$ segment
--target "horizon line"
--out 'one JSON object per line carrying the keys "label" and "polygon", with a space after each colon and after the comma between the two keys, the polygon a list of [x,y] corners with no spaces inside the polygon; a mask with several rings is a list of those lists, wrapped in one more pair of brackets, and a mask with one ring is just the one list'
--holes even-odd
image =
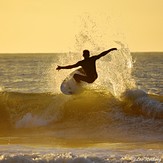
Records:
{"label": "horizon line", "polygon": [[[69,52],[0,52],[0,54],[59,54],[60,53],[60,54],[72,52],[70,50]],[[163,53],[163,51],[129,51],[132,53]]]}

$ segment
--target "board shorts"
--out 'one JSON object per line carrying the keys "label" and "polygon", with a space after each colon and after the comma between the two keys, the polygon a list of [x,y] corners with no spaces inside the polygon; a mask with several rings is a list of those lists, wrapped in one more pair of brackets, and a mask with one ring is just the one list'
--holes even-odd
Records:
{"label": "board shorts", "polygon": [[85,76],[77,74],[73,74],[75,75],[73,76],[76,81],[78,82],[83,81],[88,83],[92,83],[97,79],[97,75],[96,74],[93,76]]}

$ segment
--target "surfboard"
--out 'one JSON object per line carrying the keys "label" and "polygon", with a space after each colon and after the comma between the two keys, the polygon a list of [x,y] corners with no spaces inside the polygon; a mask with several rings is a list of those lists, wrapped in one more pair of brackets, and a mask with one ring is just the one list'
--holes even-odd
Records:
{"label": "surfboard", "polygon": [[82,92],[83,88],[83,82],[77,83],[75,79],[73,77],[74,74],[86,75],[85,74],[82,68],[80,68],[76,70],[69,74],[63,81],[60,87],[61,92],[67,95],[77,94]]}

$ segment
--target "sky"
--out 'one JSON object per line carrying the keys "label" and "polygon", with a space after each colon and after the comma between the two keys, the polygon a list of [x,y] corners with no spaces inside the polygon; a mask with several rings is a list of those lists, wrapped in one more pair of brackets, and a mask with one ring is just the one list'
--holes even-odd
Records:
{"label": "sky", "polygon": [[117,45],[114,41],[119,41],[126,45],[131,51],[163,51],[163,0],[0,0],[0,53],[31,53],[62,52],[78,50],[82,48],[92,49],[99,48],[107,49]]}

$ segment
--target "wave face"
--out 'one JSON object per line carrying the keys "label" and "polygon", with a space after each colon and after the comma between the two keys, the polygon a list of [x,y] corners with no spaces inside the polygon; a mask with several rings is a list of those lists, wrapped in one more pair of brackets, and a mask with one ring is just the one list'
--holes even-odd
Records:
{"label": "wave face", "polygon": [[67,138],[77,138],[111,140],[121,140],[125,141],[138,140],[156,140],[158,141],[162,139],[163,127],[163,104],[162,106],[163,98],[161,97],[148,96],[143,90],[129,90],[123,93],[120,100],[112,95],[102,91],[100,92],[96,90],[85,90],[82,94],[74,96],[65,96],[61,94],[51,94],[41,93],[33,94],[1,92],[0,97],[0,107],[1,111],[0,120],[0,130],[2,135],[7,133],[15,135],[26,132],[27,136],[30,128],[36,134],[40,129],[45,130],[44,134],[58,138],[62,137]]}

